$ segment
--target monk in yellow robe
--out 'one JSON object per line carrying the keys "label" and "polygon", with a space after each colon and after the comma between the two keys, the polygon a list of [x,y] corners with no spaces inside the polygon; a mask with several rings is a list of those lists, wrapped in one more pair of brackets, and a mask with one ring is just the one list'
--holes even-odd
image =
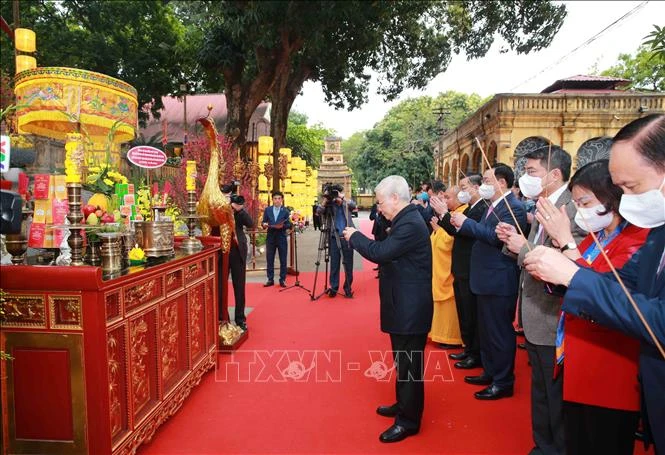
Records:
{"label": "monk in yellow robe", "polygon": [[[451,271],[453,239],[438,223],[438,219],[434,216],[430,222],[433,229],[431,236],[433,263],[432,286],[434,305],[434,310],[431,330],[429,336],[432,341],[445,345],[462,346],[462,341],[453,288],[453,276]],[[463,212],[468,205],[460,205],[455,195],[450,195],[455,199],[448,201],[450,197],[447,193],[445,197],[448,207],[455,206],[454,212]]]}

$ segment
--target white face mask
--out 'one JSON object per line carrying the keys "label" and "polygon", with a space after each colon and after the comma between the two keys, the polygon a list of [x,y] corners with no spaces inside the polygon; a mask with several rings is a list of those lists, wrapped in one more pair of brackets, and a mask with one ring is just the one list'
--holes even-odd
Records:
{"label": "white face mask", "polygon": [[519,187],[523,195],[529,198],[534,198],[541,194],[543,190],[541,177],[532,176],[525,174],[520,177],[519,182]]}
{"label": "white face mask", "polygon": [[603,215],[598,214],[606,211],[605,207],[601,204],[600,204],[590,208],[578,208],[574,220],[577,225],[583,230],[587,232],[597,232],[605,228],[610,225],[614,218],[612,211]]}
{"label": "white face mask", "polygon": [[471,199],[471,194],[467,191],[459,191],[457,195],[458,200],[463,204],[467,204]]}
{"label": "white face mask", "polygon": [[647,191],[640,194],[623,194],[620,201],[619,212],[624,219],[636,226],[644,228],[654,228],[665,224],[665,197],[660,193],[665,183],[665,177],[659,188]]}
{"label": "white face mask", "polygon": [[494,196],[495,192],[495,190],[494,185],[486,184],[483,183],[479,188],[478,192],[479,192],[480,197],[484,199],[489,199]]}

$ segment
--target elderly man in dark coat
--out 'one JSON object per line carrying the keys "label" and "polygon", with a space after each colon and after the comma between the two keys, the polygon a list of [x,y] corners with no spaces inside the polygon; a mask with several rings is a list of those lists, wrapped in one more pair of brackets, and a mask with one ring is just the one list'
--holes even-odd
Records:
{"label": "elderly man in dark coat", "polygon": [[392,224],[387,238],[381,241],[372,241],[352,227],[344,229],[344,236],[361,255],[371,261],[379,264],[379,283],[381,330],[389,334],[397,373],[396,392],[397,402],[389,406],[381,406],[376,410],[379,415],[395,418],[395,423],[380,435],[380,442],[396,442],[418,433],[424,405],[423,354],[433,315],[432,276],[432,253],[428,229],[416,206],[410,204],[410,194],[406,180],[400,176],[389,176],[382,180],[375,190],[378,205],[382,213]]}

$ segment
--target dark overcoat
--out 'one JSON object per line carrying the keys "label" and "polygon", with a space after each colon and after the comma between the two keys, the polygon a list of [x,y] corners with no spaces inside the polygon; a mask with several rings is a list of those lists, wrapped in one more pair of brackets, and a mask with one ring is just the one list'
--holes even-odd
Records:
{"label": "dark overcoat", "polygon": [[386,239],[381,241],[372,241],[359,232],[355,232],[350,239],[351,246],[367,259],[379,265],[379,283],[381,330],[386,333],[406,335],[425,334],[430,331],[433,313],[432,280],[432,251],[428,229],[416,206],[410,204],[399,212],[393,219],[390,231]]}

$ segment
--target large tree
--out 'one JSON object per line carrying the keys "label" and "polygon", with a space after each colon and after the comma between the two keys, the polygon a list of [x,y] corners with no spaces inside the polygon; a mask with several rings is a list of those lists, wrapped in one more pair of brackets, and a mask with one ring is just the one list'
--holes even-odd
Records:
{"label": "large tree", "polygon": [[[179,84],[193,78],[194,54],[191,48],[195,41],[195,37],[190,36],[168,3],[160,0],[133,1],[129,0],[64,0],[57,2],[46,0],[20,0],[19,5],[20,25],[34,30],[37,35],[37,58],[39,66],[64,66],[95,71],[121,79],[134,86],[138,92],[140,107],[150,102],[153,114],[162,108],[161,96],[177,93]],[[3,73],[14,74],[13,45],[6,35],[2,34],[1,45]],[[9,21],[13,17],[12,2],[2,1],[1,8],[2,17]],[[141,118],[145,119],[146,113],[140,112]]]}
{"label": "large tree", "polygon": [[367,99],[368,69],[379,75],[379,92],[389,100],[398,96],[405,87],[422,88],[436,75],[445,70],[453,54],[463,52],[471,59],[485,55],[497,35],[503,38],[506,48],[522,53],[547,47],[565,18],[565,7],[548,1],[517,0],[501,2],[472,1],[450,2],[424,0],[416,2],[408,1],[283,2],[222,1],[206,4],[211,14],[205,17],[206,33],[201,59],[206,69],[223,74],[229,114],[226,132],[233,132],[239,145],[244,139],[251,114],[261,101],[269,97],[273,104],[272,121],[277,150],[283,143],[289,110],[305,80],[316,80],[322,83],[327,100],[337,107],[356,107]]}
{"label": "large tree", "polygon": [[[404,176],[411,185],[415,187],[422,181],[427,181],[433,177],[433,146],[441,130],[454,128],[482,105],[485,101],[475,94],[469,95],[452,91],[443,93],[434,98],[426,96],[404,101],[392,108],[384,118],[380,121],[360,139],[354,136],[342,144],[342,149],[352,153],[349,162],[359,187],[368,191],[387,175],[396,174]],[[433,111],[440,109],[446,112],[440,123]]]}
{"label": "large tree", "polygon": [[625,89],[629,89],[659,91],[665,91],[665,54],[657,52],[652,52],[647,46],[643,45],[637,51],[634,55],[628,54],[620,54],[617,63],[611,67],[601,72],[601,75],[628,79],[632,82]]}

